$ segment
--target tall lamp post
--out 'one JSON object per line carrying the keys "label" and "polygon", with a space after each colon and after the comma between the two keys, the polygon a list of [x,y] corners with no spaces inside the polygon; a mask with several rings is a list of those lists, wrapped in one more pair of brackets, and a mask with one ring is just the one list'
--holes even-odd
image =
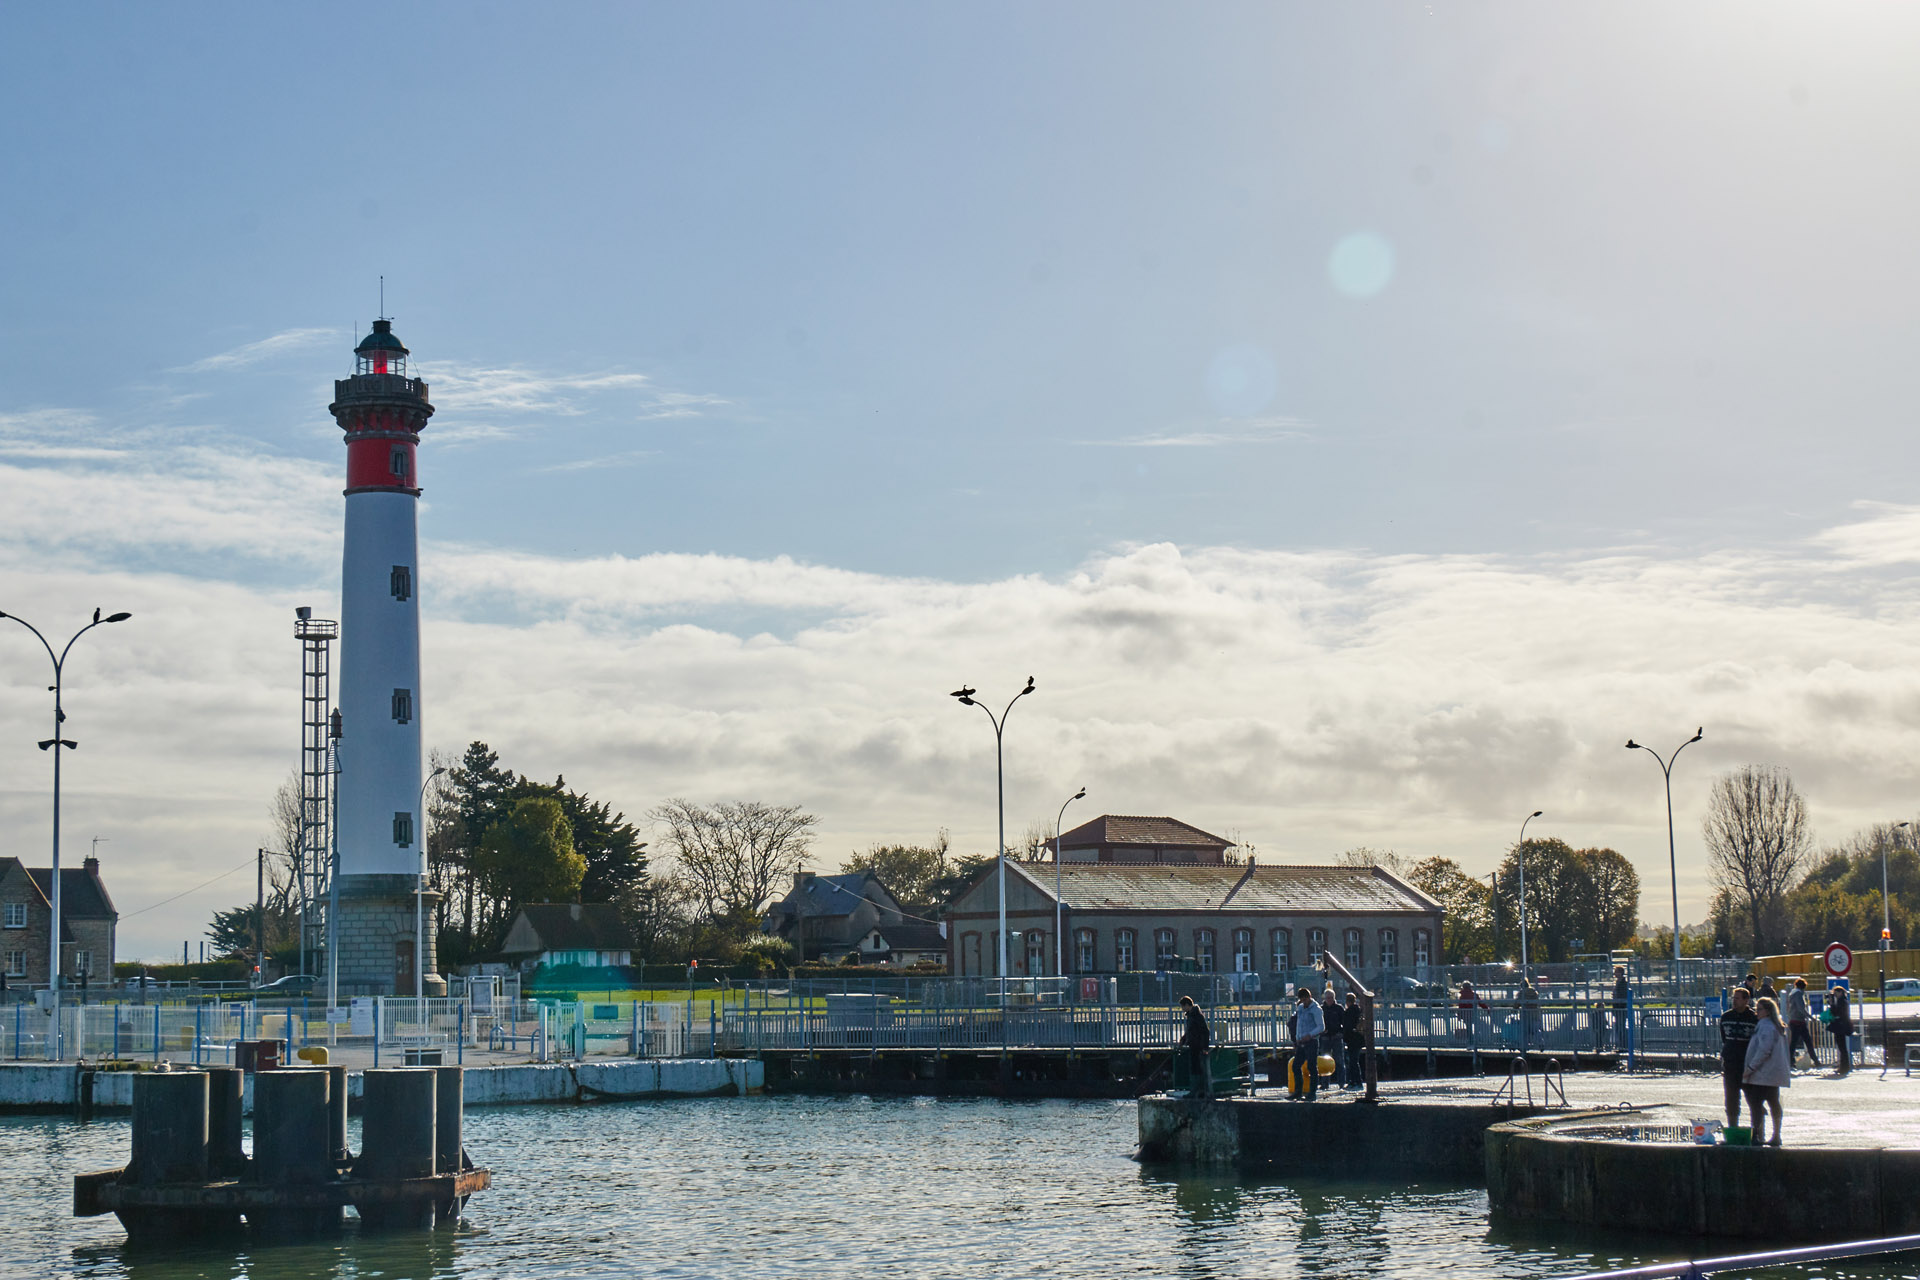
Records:
{"label": "tall lamp post", "polygon": [[419,802],[420,814],[421,869],[417,876],[416,900],[415,997],[417,1001],[424,997],[424,882],[426,877],[428,856],[424,802],[424,792],[433,780],[447,771],[445,766],[437,766],[422,783]]}
{"label": "tall lamp post", "polygon": [[54,735],[49,739],[38,742],[39,749],[53,751],[52,861],[50,877],[50,905],[51,911],[49,984],[52,1007],[52,1032],[49,1039],[57,1061],[62,1052],[59,1046],[61,897],[60,841],[61,751],[76,748],[77,743],[64,737],[63,683],[64,663],[74,643],[88,631],[104,623],[117,623],[130,619],[131,613],[119,612],[103,617],[100,609],[96,608],[91,621],[74,633],[57,655],[41,631],[21,618],[0,611],[0,619],[10,619],[27,628],[42,644],[53,665],[56,683],[48,689],[54,693]]}
{"label": "tall lamp post", "polygon": [[1528,980],[1528,933],[1525,901],[1524,848],[1525,832],[1528,824],[1534,819],[1543,815],[1543,811],[1534,811],[1523,822],[1516,850],[1516,861],[1518,870],[1519,916],[1521,951],[1521,975],[1523,986]]}
{"label": "tall lamp post", "polygon": [[1677,901],[1677,863],[1674,840],[1671,793],[1671,769],[1679,754],[1686,746],[1701,740],[1704,731],[1703,726],[1698,728],[1695,735],[1675,748],[1668,757],[1662,758],[1656,750],[1629,739],[1625,748],[1646,751],[1656,759],[1662,769],[1665,783],[1670,860],[1670,877],[1672,889],[1673,935],[1673,982],[1678,983],[1681,957],[1680,923]]}
{"label": "tall lamp post", "polygon": [[1499,916],[1498,887],[1497,883],[1498,871],[1489,872],[1490,886],[1490,901],[1493,936],[1492,962],[1498,964],[1499,938],[1498,928],[1499,922]]}
{"label": "tall lamp post", "polygon": [[1066,915],[1066,904],[1060,901],[1060,824],[1068,815],[1068,804],[1087,798],[1087,789],[1081,787],[1060,806],[1060,814],[1054,818],[1054,977],[1066,977],[1068,970],[1066,959],[1066,939],[1060,936]]}
{"label": "tall lamp post", "polygon": [[[1891,940],[1887,847],[1882,844],[1882,870],[1883,926],[1880,944],[1880,998],[1882,1017],[1883,1066],[1882,1075],[1884,1079],[1891,1059],[1888,1036],[1886,978],[1886,962]],[[1895,825],[1895,831],[1907,831],[1911,824],[1903,821]]]}
{"label": "tall lamp post", "polygon": [[1004,1006],[1008,968],[1008,941],[1007,932],[1003,744],[1004,725],[1014,703],[1035,690],[1035,679],[1030,676],[1024,688],[1012,698],[997,718],[985,704],[975,700],[976,689],[964,686],[950,694],[963,705],[980,707],[991,718],[996,738],[996,764],[999,840],[997,861],[998,930],[997,953],[1000,999]]}

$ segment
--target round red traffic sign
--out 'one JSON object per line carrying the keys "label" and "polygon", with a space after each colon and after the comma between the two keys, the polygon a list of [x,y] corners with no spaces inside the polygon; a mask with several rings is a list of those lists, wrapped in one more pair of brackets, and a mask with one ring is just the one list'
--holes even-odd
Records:
{"label": "round red traffic sign", "polygon": [[1850,948],[1839,942],[1833,942],[1825,951],[1823,958],[1827,972],[1836,977],[1845,976],[1851,969],[1853,957]]}

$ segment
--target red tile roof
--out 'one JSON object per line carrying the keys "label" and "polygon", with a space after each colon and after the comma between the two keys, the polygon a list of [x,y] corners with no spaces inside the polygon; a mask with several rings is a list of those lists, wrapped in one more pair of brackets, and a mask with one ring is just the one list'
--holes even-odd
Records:
{"label": "red tile roof", "polygon": [[1172,818],[1164,816],[1104,815],[1062,834],[1060,841],[1062,848],[1082,848],[1118,845],[1223,849],[1233,847],[1233,842]]}

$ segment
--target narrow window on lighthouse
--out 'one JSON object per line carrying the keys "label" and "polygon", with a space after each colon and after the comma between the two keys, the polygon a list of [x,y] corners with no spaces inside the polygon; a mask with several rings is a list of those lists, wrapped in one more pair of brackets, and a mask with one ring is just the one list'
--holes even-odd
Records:
{"label": "narrow window on lighthouse", "polygon": [[397,479],[404,480],[408,479],[410,474],[409,459],[405,448],[397,446],[390,451],[390,472]]}
{"label": "narrow window on lighthouse", "polygon": [[393,820],[393,837],[395,845],[408,848],[413,842],[413,816],[411,812],[395,812]]}
{"label": "narrow window on lighthouse", "polygon": [[411,574],[409,566],[396,565],[391,567],[390,578],[390,591],[393,598],[399,601],[407,601],[411,595]]}
{"label": "narrow window on lighthouse", "polygon": [[409,723],[413,714],[411,692],[407,689],[394,689],[392,696],[392,715],[394,720],[401,724]]}

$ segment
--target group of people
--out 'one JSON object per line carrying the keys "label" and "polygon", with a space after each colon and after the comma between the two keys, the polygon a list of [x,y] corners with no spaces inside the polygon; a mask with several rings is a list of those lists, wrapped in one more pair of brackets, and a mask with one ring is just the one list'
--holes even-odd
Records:
{"label": "group of people", "polygon": [[[1311,1102],[1317,1095],[1319,1057],[1326,1056],[1333,1060],[1332,1084],[1347,1090],[1364,1086],[1364,1052],[1366,1028],[1356,993],[1348,992],[1343,1003],[1330,982],[1318,1001],[1309,987],[1298,987],[1295,1006],[1288,1018],[1289,1035],[1293,1046],[1289,1061],[1305,1085],[1301,1097]],[[1186,1021],[1183,1043],[1187,1051],[1194,1090],[1204,1096],[1211,1096],[1210,1026],[1191,996],[1180,997]]]}
{"label": "group of people", "polygon": [[[1747,984],[1732,991],[1729,1009],[1720,1017],[1721,1057],[1725,1110],[1728,1126],[1738,1126],[1743,1098],[1750,1118],[1754,1145],[1780,1146],[1783,1111],[1780,1090],[1791,1086],[1795,1054],[1804,1045],[1814,1070],[1820,1065],[1810,1027],[1808,987],[1804,978],[1796,978],[1786,992],[1784,1016],[1771,977],[1758,984],[1750,973]],[[1829,1026],[1837,1051],[1836,1075],[1844,1076],[1852,1070],[1850,1039],[1854,1030],[1847,989],[1838,986],[1828,994]],[[1770,1138],[1766,1130],[1769,1117],[1773,1126]]]}

